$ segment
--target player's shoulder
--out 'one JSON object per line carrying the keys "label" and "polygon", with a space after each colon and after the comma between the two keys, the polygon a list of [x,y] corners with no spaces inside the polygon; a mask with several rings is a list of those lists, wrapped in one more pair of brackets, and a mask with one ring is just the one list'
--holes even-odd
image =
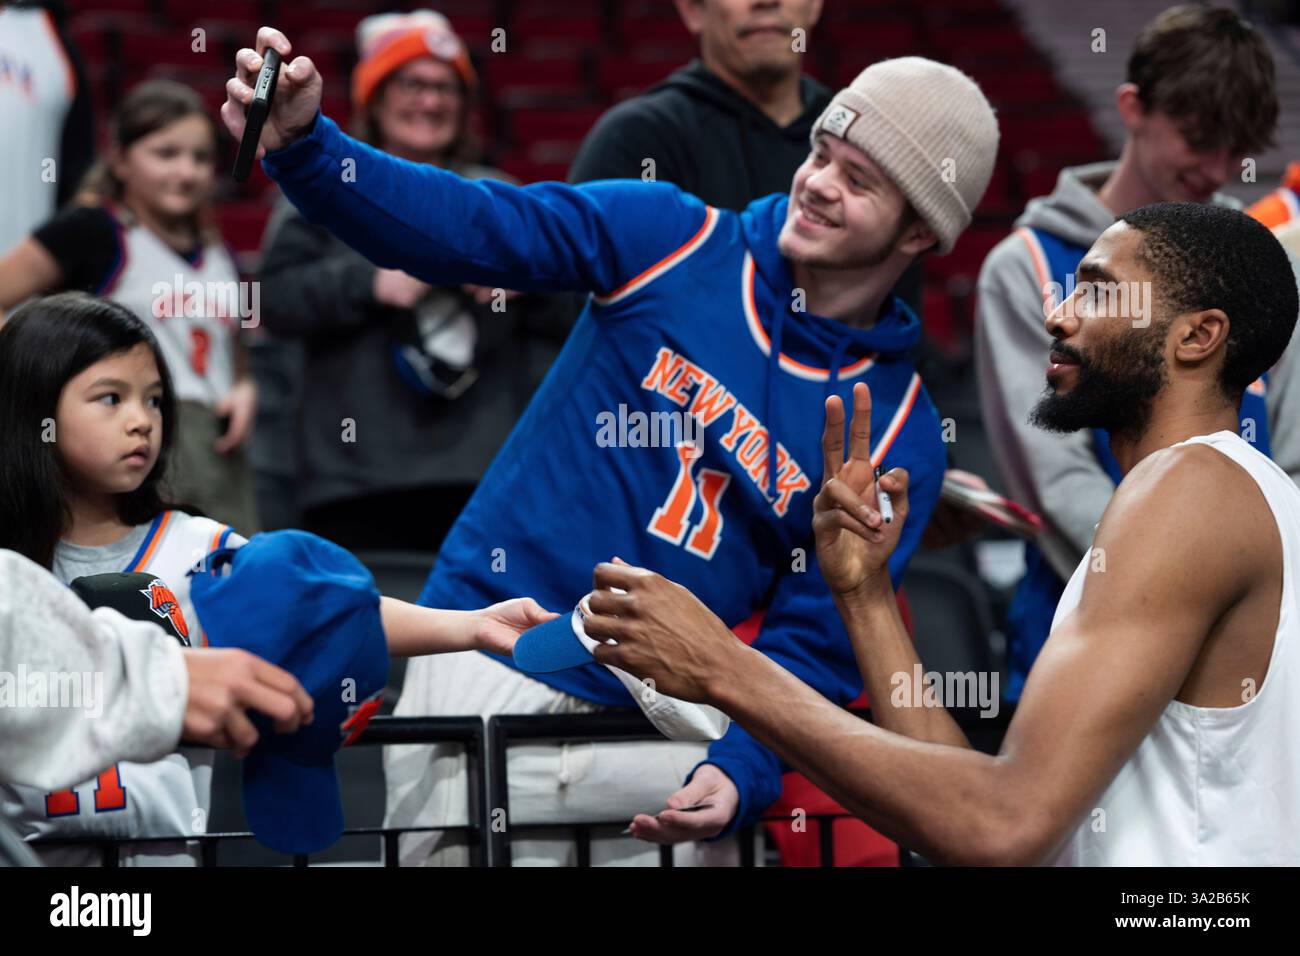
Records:
{"label": "player's shoulder", "polygon": [[1203,546],[1208,551],[1222,552],[1231,539],[1253,525],[1252,510],[1264,501],[1253,491],[1255,483],[1251,476],[1228,456],[1205,443],[1195,442],[1165,447],[1145,457],[1125,475],[1104,512],[1098,534],[1098,544],[1124,541],[1140,548],[1149,548],[1153,541],[1178,543],[1169,550],[1170,556]]}
{"label": "player's shoulder", "polygon": [[1224,482],[1250,481],[1249,476],[1227,456],[1204,442],[1178,443],[1152,452],[1135,465],[1125,477],[1117,491],[1130,498],[1151,498],[1168,497],[1171,493],[1209,491],[1222,486]]}

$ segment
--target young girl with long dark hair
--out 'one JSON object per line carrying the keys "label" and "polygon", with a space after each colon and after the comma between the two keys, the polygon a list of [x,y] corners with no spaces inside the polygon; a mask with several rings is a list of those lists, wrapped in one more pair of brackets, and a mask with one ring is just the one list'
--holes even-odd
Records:
{"label": "young girl with long dark hair", "polygon": [[[170,585],[189,625],[189,640],[194,647],[205,644],[191,605],[186,571],[215,546],[244,542],[227,525],[173,508],[161,489],[176,423],[176,402],[168,370],[157,341],[146,326],[125,307],[79,293],[62,293],[33,302],[17,312],[0,331],[0,522],[0,547],[16,551],[48,568],[65,584],[81,576],[124,571],[147,571]],[[0,788],[0,806],[28,836],[123,838],[203,833],[203,821],[195,822],[194,813],[208,810],[213,752],[186,748],[152,764],[119,763],[78,787],[47,794],[21,785]],[[127,844],[121,851],[122,864],[193,862],[183,842]],[[98,851],[88,847],[48,847],[41,852],[47,863],[75,865],[97,861]]]}
{"label": "young girl with long dark hair", "polygon": [[[82,576],[125,571],[147,572],[167,585],[180,609],[190,646],[206,646],[207,640],[191,599],[189,574],[216,548],[241,546],[246,540],[222,522],[184,511],[167,498],[162,485],[173,443],[176,399],[163,355],[151,330],[126,307],[81,293],[60,293],[27,303],[0,330],[0,545],[49,568],[65,585]],[[192,864],[198,851],[183,840],[205,832],[210,797],[212,750],[185,748],[150,764],[118,763],[78,786],[51,793],[24,786],[0,786],[0,810],[27,838],[126,839],[173,837],[177,839],[120,846],[121,864]],[[384,597],[379,610],[392,657],[481,649],[508,655],[519,632],[554,617],[525,597],[467,613],[419,607]],[[100,854],[94,846],[45,846],[36,844],[47,864],[78,865],[96,862]]]}

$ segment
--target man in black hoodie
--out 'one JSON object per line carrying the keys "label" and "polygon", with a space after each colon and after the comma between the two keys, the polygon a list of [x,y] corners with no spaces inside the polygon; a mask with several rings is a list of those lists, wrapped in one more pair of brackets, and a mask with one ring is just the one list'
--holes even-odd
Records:
{"label": "man in black hoodie", "polygon": [[[811,126],[831,100],[831,90],[802,72],[803,51],[822,10],[822,0],[674,0],[687,28],[700,39],[700,57],[648,91],[608,110],[587,135],[568,174],[571,183],[613,178],[643,178],[672,183],[717,207],[740,211],[759,197],[789,190],[795,169],[807,158]],[[905,272],[895,290],[920,317],[921,271],[915,263]]]}
{"label": "man in black hoodie", "polygon": [[806,159],[811,126],[832,98],[829,89],[801,72],[802,56],[797,40],[810,32],[821,12],[821,0],[677,0],[677,7],[689,30],[700,38],[702,56],[649,91],[611,108],[589,132],[570,171],[571,183],[610,178],[649,178],[671,182],[717,207],[739,210],[759,196],[788,190],[793,172]]}

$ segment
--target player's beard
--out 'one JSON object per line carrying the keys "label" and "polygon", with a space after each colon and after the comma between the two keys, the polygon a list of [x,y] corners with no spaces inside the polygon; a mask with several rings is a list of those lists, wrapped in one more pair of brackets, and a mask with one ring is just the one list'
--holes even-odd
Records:
{"label": "player's beard", "polygon": [[1054,348],[1078,362],[1074,386],[1067,392],[1057,394],[1049,382],[1045,394],[1030,413],[1029,423],[1046,430],[1061,433],[1094,428],[1106,429],[1111,438],[1134,438],[1145,431],[1150,421],[1154,399],[1168,381],[1163,354],[1165,335],[1169,324],[1168,320],[1153,325],[1144,335],[1119,336],[1110,343],[1092,347],[1087,356],[1059,343]]}

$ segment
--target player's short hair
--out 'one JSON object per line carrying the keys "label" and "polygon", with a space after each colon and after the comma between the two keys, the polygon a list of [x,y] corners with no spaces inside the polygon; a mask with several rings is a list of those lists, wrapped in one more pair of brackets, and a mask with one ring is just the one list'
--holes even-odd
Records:
{"label": "player's short hair", "polygon": [[1143,234],[1136,256],[1153,274],[1157,302],[1167,315],[1220,308],[1230,320],[1225,355],[1219,382],[1227,400],[1238,403],[1244,390],[1277,362],[1290,341],[1300,309],[1300,300],[1290,259],[1270,230],[1243,212],[1212,204],[1184,203],[1160,203],[1144,206],[1117,218]]}
{"label": "player's short hair", "polygon": [[160,452],[156,463],[137,490],[114,496],[120,520],[129,525],[145,523],[170,506],[159,490],[176,432],[176,399],[168,370],[154,334],[136,315],[122,305],[79,292],[64,292],[31,300],[10,316],[0,333],[0,548],[13,550],[46,567],[51,568],[54,550],[69,519],[65,476],[56,456],[57,433],[49,442],[47,423],[54,420],[64,384],[96,362],[144,343],[152,350],[162,383]]}
{"label": "player's short hair", "polygon": [[1172,118],[1192,149],[1202,152],[1226,145],[1232,155],[1248,155],[1272,146],[1279,112],[1272,55],[1261,35],[1232,9],[1188,4],[1169,8],[1161,13],[1142,30],[1129,56],[1126,79],[1137,86],[1139,99],[1147,110],[1157,110]]}

